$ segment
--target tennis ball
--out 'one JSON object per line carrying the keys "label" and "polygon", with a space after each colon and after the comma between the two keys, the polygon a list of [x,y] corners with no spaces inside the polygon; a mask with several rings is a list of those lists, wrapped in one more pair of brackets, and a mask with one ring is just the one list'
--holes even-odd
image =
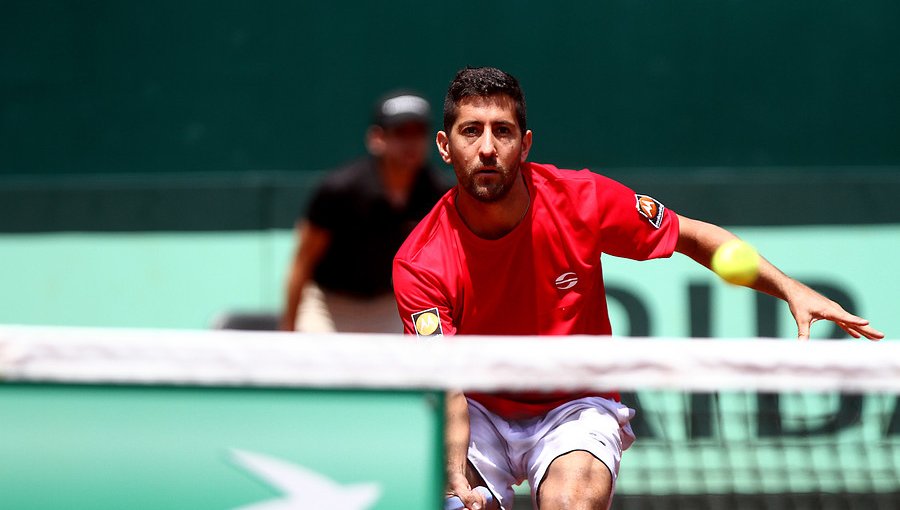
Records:
{"label": "tennis ball", "polygon": [[760,256],[757,251],[749,244],[739,239],[733,239],[722,244],[715,252],[711,261],[711,269],[724,280],[735,285],[752,285],[758,277]]}

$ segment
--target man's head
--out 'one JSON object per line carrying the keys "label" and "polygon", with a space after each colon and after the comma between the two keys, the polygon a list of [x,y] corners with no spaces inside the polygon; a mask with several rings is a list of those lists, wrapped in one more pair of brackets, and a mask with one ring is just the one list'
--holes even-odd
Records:
{"label": "man's head", "polygon": [[460,187],[474,198],[482,202],[495,202],[504,198],[509,192],[519,175],[519,168],[526,158],[531,145],[532,133],[526,129],[526,110],[525,99],[517,80],[512,76],[496,68],[467,68],[458,72],[448,90],[444,105],[444,131],[439,132],[436,141],[443,160],[454,168]]}
{"label": "man's head", "polygon": [[428,140],[431,123],[431,110],[428,101],[417,94],[404,91],[395,91],[384,96],[377,101],[374,109],[372,124],[367,133],[366,141],[369,152],[393,167],[412,171],[424,166],[428,152]]}
{"label": "man's head", "polygon": [[513,100],[515,104],[515,114],[521,133],[525,133],[527,129],[525,98],[518,81],[515,77],[499,69],[490,67],[481,67],[479,68],[466,68],[459,71],[454,78],[449,87],[445,98],[443,114],[443,127],[445,132],[449,132],[451,127],[458,117],[459,105],[465,98],[478,97],[505,96]]}

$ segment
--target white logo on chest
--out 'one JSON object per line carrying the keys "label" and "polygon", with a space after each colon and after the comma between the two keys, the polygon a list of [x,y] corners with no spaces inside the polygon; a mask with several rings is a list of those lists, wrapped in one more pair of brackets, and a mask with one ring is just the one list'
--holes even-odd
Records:
{"label": "white logo on chest", "polygon": [[567,272],[562,274],[556,278],[555,283],[556,287],[561,290],[565,290],[569,289],[573,287],[578,283],[578,279],[577,275],[573,272]]}

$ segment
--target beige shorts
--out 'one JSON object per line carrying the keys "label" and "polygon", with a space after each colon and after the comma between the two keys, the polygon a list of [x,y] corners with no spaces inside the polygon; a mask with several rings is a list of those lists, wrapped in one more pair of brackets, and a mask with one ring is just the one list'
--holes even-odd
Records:
{"label": "beige shorts", "polygon": [[309,283],[303,290],[301,302],[297,309],[296,331],[312,333],[351,332],[393,333],[402,334],[403,324],[399,317],[395,298],[392,292],[371,298],[360,298],[329,291],[324,291],[313,283]]}
{"label": "beige shorts", "polygon": [[551,463],[560,456],[575,451],[586,451],[605,464],[611,473],[614,487],[623,451],[633,443],[634,436],[629,423],[635,411],[620,403],[599,397],[588,397],[569,402],[554,409],[544,416],[526,420],[506,420],[490,412],[477,402],[469,399],[470,433],[469,460],[485,481],[503,510],[511,510],[514,496],[513,486],[525,480],[529,482],[533,504],[536,509],[537,491]]}

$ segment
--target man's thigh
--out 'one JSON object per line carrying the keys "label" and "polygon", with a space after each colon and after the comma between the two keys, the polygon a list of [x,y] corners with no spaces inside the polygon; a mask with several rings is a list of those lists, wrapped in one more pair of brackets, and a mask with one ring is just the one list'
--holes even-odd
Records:
{"label": "man's thigh", "polygon": [[[619,403],[597,398],[591,398],[572,402],[560,409],[559,417],[548,416],[550,428],[533,451],[528,461],[529,481],[532,485],[534,501],[544,510],[551,508],[605,508],[612,494],[623,450],[631,444],[633,437],[628,421],[634,412]],[[565,506],[555,506],[551,501],[565,501]],[[576,505],[578,499],[583,499],[588,506]]]}
{"label": "man's thigh", "polygon": [[574,451],[560,456],[553,460],[538,490],[537,497],[540,510],[604,510],[608,508],[612,495],[613,485],[611,472],[605,464],[588,452],[582,451]]}

